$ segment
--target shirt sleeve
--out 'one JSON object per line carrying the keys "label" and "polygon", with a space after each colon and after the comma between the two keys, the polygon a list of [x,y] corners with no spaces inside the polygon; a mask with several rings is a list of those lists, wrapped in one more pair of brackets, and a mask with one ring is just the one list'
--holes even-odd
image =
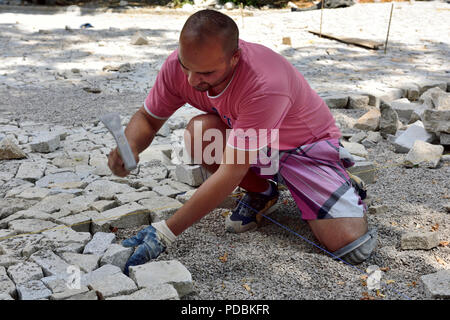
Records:
{"label": "shirt sleeve", "polygon": [[178,91],[180,84],[176,84],[177,80],[182,80],[183,78],[179,73],[177,61],[172,58],[176,52],[174,52],[163,64],[158,74],[155,82],[144,102],[144,106],[147,112],[152,116],[158,119],[167,119],[178,109],[186,103],[180,95]]}
{"label": "shirt sleeve", "polygon": [[259,150],[267,146],[272,148],[279,149],[279,128],[291,105],[290,98],[280,95],[268,95],[253,99],[240,108],[238,117],[234,123],[233,128],[230,132],[227,142],[227,145],[235,149],[250,151]]}

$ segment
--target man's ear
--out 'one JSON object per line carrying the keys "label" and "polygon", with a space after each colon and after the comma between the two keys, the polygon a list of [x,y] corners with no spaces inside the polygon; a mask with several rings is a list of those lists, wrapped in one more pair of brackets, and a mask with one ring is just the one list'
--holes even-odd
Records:
{"label": "man's ear", "polygon": [[241,50],[239,47],[234,53],[231,60],[231,66],[234,67],[236,66],[239,61],[239,60],[241,56]]}

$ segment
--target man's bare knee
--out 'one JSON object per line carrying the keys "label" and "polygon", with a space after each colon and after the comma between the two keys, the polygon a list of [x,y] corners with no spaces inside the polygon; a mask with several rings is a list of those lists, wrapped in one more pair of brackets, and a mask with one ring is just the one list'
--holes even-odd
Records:
{"label": "man's bare knee", "polygon": [[333,251],[337,250],[354,241],[366,233],[368,229],[368,225],[365,217],[359,218],[344,218],[328,219],[312,220],[308,222],[314,234],[321,244],[325,246],[328,250]]}

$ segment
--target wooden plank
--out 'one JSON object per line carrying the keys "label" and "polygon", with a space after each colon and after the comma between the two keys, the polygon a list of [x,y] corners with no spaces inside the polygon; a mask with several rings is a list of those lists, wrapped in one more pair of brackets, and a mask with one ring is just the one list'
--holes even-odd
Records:
{"label": "wooden plank", "polygon": [[384,44],[382,43],[371,40],[356,38],[349,38],[337,36],[330,34],[325,33],[321,33],[317,31],[312,30],[308,30],[308,32],[327,38],[339,41],[345,43],[354,45],[366,48],[368,49],[377,50],[384,46]]}

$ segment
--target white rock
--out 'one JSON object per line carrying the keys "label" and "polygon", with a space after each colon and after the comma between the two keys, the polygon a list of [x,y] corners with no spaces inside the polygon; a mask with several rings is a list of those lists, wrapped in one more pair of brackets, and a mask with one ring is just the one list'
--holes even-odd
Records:
{"label": "white rock", "polygon": [[407,167],[412,167],[417,165],[426,167],[431,168],[435,168],[438,164],[443,153],[444,147],[440,145],[433,145],[429,143],[420,140],[416,140],[407,155],[404,161],[404,165]]}
{"label": "white rock", "polygon": [[[6,268],[5,267],[0,265],[0,293],[7,294],[14,296],[16,291],[16,286],[13,281],[9,278],[6,272]],[[1,258],[4,255],[0,255]]]}
{"label": "white rock", "polygon": [[427,295],[432,298],[446,299],[450,299],[450,270],[441,270],[435,273],[422,276],[420,278],[424,285]]}
{"label": "white rock", "polygon": [[366,271],[368,275],[367,282],[366,280],[368,290],[373,290],[373,291],[382,289],[381,288],[381,284],[382,272],[379,268],[379,267],[375,265],[372,265],[368,267]]}
{"label": "white rock", "polygon": [[98,232],[96,233],[95,233],[91,241],[86,245],[84,249],[83,254],[95,254],[100,256],[104,254],[104,253],[115,239],[115,234],[113,233]]}
{"label": "white rock", "polygon": [[394,144],[395,148],[395,152],[402,153],[407,153],[413,147],[415,140],[419,140],[427,142],[432,142],[434,139],[434,135],[426,131],[421,121],[417,121],[411,125],[399,136],[395,139]]}
{"label": "white rock", "polygon": [[30,260],[33,261],[41,267],[43,271],[45,276],[60,275],[66,275],[69,265],[63,260],[58,256],[49,250],[40,250],[30,256]]}
{"label": "white rock", "polygon": [[123,245],[115,244],[111,244],[102,257],[100,263],[101,266],[108,264],[113,265],[119,267],[123,271],[126,263],[130,256],[133,254],[134,250],[133,248],[128,248],[121,246]]}
{"label": "white rock", "polygon": [[180,297],[188,294],[193,291],[193,286],[192,277],[189,271],[177,260],[172,260],[170,261],[162,261],[152,262],[141,265],[130,267],[130,277],[135,281],[139,288],[143,288],[161,284],[172,284],[177,291]]}
{"label": "white rock", "polygon": [[60,137],[58,134],[54,134],[49,132],[45,133],[41,133],[37,136],[33,138],[32,142],[30,144],[32,151],[42,153],[48,153],[52,152],[56,150],[60,147]]}
{"label": "white rock", "polygon": [[160,284],[158,285],[150,286],[146,288],[141,289],[129,295],[117,296],[105,300],[179,300],[179,296],[177,291],[172,285],[168,284]]}
{"label": "white rock", "polygon": [[20,166],[17,172],[16,177],[18,179],[22,179],[27,181],[34,182],[39,179],[44,175],[44,171],[46,167],[46,163],[42,162],[25,162],[20,165]]}
{"label": "white rock", "polygon": [[44,277],[41,267],[35,263],[31,262],[24,262],[17,264],[8,268],[7,272],[9,276],[16,284],[20,284],[28,282],[32,280],[39,280]]}
{"label": "white rock", "polygon": [[59,255],[65,260],[65,261],[71,265],[73,265],[79,267],[81,271],[88,273],[92,271],[93,271],[99,267],[99,262],[101,257],[100,255],[92,254],[82,254],[71,252],[64,252]]}
{"label": "white rock", "polygon": [[131,44],[134,45],[144,45],[148,44],[148,41],[146,37],[140,32],[136,32],[133,36],[131,40]]}
{"label": "white rock", "polygon": [[19,300],[36,300],[45,299],[50,297],[52,293],[45,285],[41,280],[33,280],[26,283],[17,285],[17,292]]}

